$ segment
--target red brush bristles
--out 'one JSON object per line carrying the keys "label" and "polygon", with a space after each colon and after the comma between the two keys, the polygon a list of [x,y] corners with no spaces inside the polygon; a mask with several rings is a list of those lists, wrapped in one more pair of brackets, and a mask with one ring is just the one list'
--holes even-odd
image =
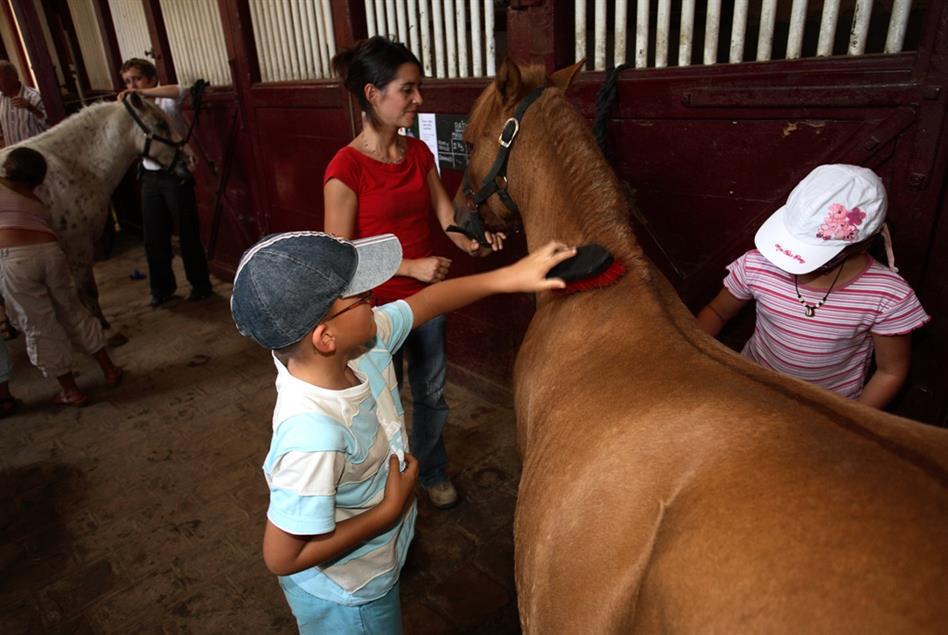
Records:
{"label": "red brush bristles", "polygon": [[566,294],[570,294],[587,291],[612,285],[626,273],[626,269],[619,261],[613,261],[611,265],[603,272],[595,276],[585,279],[568,283],[565,288],[553,290],[555,293]]}

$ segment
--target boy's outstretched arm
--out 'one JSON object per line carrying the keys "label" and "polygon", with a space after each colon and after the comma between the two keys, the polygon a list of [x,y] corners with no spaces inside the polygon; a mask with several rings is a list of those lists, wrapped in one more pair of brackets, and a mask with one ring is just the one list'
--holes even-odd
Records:
{"label": "boy's outstretched arm", "polygon": [[711,336],[716,336],[727,322],[733,318],[749,300],[742,300],[736,297],[726,288],[722,288],[718,295],[698,313],[696,320],[699,327]]}
{"label": "boy's outstretched arm", "polygon": [[406,469],[400,472],[397,456],[393,455],[389,458],[389,473],[382,502],[368,511],[337,523],[334,530],[329,533],[310,536],[289,534],[267,520],[263,542],[263,557],[268,570],[277,575],[289,575],[312,567],[343,554],[392,527],[405,512],[414,498],[414,489],[418,471],[418,462],[411,454],[405,453]]}
{"label": "boy's outstretched arm", "polygon": [[533,292],[563,288],[565,284],[561,279],[545,279],[546,273],[557,264],[575,255],[576,250],[556,241],[552,241],[513,264],[488,272],[449,280],[432,285],[406,299],[413,312],[413,328],[436,316],[456,310],[482,298],[498,293]]}

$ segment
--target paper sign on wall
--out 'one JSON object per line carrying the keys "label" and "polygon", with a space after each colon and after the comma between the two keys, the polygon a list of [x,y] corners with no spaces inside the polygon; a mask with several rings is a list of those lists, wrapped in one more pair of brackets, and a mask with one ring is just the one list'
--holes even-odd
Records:
{"label": "paper sign on wall", "polygon": [[428,113],[419,113],[412,128],[405,131],[410,135],[420,139],[427,145],[436,159],[435,163],[440,173],[442,168],[446,168],[461,171],[467,167],[467,150],[463,140],[463,133],[467,122],[465,116]]}

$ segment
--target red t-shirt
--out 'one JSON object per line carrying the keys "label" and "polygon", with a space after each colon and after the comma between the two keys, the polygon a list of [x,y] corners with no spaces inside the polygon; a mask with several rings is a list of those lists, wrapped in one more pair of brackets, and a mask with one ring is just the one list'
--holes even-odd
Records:
{"label": "red t-shirt", "polygon": [[[396,234],[401,244],[404,258],[413,259],[428,257],[433,254],[429,224],[429,218],[433,210],[426,176],[434,166],[434,159],[428,147],[421,141],[408,136],[404,161],[396,164],[382,163],[348,146],[339,150],[327,167],[324,177],[324,185],[331,179],[337,179],[356,193],[358,203],[354,238],[359,238],[388,233]],[[426,286],[422,281],[403,276],[396,276],[374,290],[380,304],[411,296]]]}

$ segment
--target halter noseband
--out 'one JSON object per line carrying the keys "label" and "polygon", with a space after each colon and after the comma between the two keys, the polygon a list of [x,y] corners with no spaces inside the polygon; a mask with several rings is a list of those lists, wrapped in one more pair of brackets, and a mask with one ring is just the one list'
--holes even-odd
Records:
{"label": "halter noseband", "polygon": [[478,209],[493,195],[497,194],[510,212],[519,217],[519,208],[508,192],[509,183],[506,175],[509,155],[520,128],[520,123],[527,110],[542,94],[546,87],[538,87],[525,96],[518,104],[513,115],[505,122],[498,141],[500,148],[493,164],[482,182],[480,189],[475,194],[471,183],[469,166],[465,171],[463,177],[463,190],[472,214],[465,219],[462,227],[451,225],[446,230],[462,233],[484,246],[491,246],[485,235],[485,229]]}
{"label": "halter noseband", "polygon": [[145,135],[146,139],[145,144],[140,156],[150,159],[161,165],[160,161],[155,157],[149,154],[152,142],[155,141],[175,148],[175,153],[168,167],[161,166],[163,170],[171,171],[175,168],[182,154],[181,148],[187,145],[199,117],[203,92],[207,85],[206,81],[202,79],[197,79],[191,89],[192,99],[192,106],[194,114],[186,136],[180,141],[175,141],[156,133],[146,125],[127,98],[122,101],[125,108],[137,125]]}

